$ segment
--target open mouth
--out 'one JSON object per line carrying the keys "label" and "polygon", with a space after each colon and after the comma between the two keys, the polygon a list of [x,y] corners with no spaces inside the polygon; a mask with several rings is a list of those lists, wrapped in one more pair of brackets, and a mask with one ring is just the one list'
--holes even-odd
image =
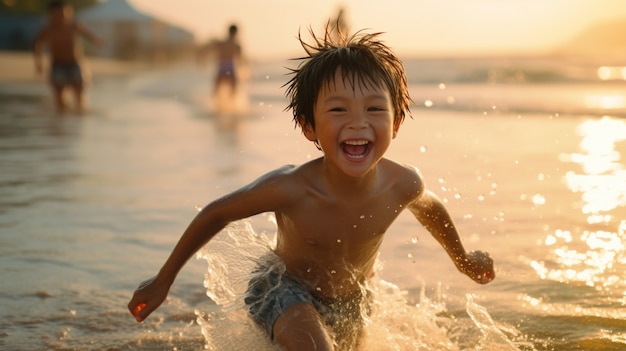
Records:
{"label": "open mouth", "polygon": [[342,149],[345,155],[350,159],[354,159],[356,160],[365,158],[369,152],[370,148],[370,142],[366,140],[349,140],[342,143],[341,144]]}

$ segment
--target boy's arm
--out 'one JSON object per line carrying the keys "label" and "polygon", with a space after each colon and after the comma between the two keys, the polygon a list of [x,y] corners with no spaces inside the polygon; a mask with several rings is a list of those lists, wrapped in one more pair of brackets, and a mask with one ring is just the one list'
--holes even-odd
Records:
{"label": "boy's arm", "polygon": [[290,190],[285,188],[290,183],[284,175],[293,167],[287,166],[269,173],[250,184],[209,204],[201,210],[188,226],[167,260],[160,270],[157,276],[143,282],[135,292],[128,305],[129,309],[138,321],[142,321],[164,301],[179,271],[190,258],[215,235],[229,223],[233,221],[252,216],[259,213],[277,210],[286,204],[292,196]]}
{"label": "boy's arm", "polygon": [[45,42],[47,34],[47,30],[44,28],[38,33],[35,39],[33,46],[33,50],[35,69],[37,75],[41,75],[43,72],[43,49]]}
{"label": "boy's arm", "polygon": [[443,204],[436,195],[427,190],[423,190],[416,200],[409,205],[409,209],[420,223],[424,226],[446,251],[458,270],[480,284],[486,284],[495,278],[492,259],[489,257],[488,253],[480,251],[466,252],[463,246],[459,235],[451,217]]}
{"label": "boy's arm", "polygon": [[101,46],[103,43],[103,39],[98,36],[91,31],[81,22],[75,22],[74,24],[77,32],[79,33],[93,44],[97,46]]}
{"label": "boy's arm", "polygon": [[208,56],[214,53],[217,49],[218,45],[218,41],[214,39],[207,43],[200,46],[196,51],[196,63],[199,65],[203,65],[207,59],[207,55]]}
{"label": "boy's arm", "polygon": [[216,212],[219,212],[217,203],[219,200],[208,205],[194,218],[185,231],[157,275],[141,283],[127,306],[138,322],[142,321],[163,303],[167,297],[170,289],[178,273],[193,254],[211,239],[216,234],[228,224],[227,220],[219,216]]}

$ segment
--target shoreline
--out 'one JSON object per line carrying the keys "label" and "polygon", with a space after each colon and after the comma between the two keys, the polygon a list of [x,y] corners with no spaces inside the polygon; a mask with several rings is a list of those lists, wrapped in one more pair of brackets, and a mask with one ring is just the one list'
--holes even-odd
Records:
{"label": "shoreline", "polygon": [[[43,77],[36,75],[33,54],[29,52],[9,51],[0,51],[0,67],[3,67],[0,71],[0,84],[5,85],[24,83],[38,83],[45,79],[46,72]],[[86,70],[88,77],[119,76],[129,75],[149,69],[150,65],[134,62],[129,62],[118,60],[92,57],[86,56],[83,60],[83,64]]]}

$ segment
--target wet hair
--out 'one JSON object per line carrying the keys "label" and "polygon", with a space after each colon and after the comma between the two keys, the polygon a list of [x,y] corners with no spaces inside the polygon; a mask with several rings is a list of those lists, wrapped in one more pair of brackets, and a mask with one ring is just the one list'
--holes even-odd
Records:
{"label": "wet hair", "polygon": [[237,25],[233,24],[230,25],[228,30],[230,35],[234,35],[238,32],[238,28]]}
{"label": "wet hair", "polygon": [[299,31],[297,38],[308,56],[293,59],[301,61],[298,67],[290,69],[291,79],[284,85],[289,104],[284,110],[292,110],[293,120],[298,128],[301,122],[309,125],[315,130],[314,113],[314,107],[322,87],[333,83],[337,69],[341,68],[342,78],[351,83],[352,88],[356,89],[355,83],[357,79],[364,84],[369,84],[386,88],[390,95],[394,112],[394,122],[399,124],[403,122],[406,115],[410,115],[409,103],[413,103],[408,91],[406,74],[402,63],[389,47],[379,40],[380,33],[373,33],[369,34],[359,31],[349,36],[339,32],[330,22],[326,25],[323,37],[316,36],[312,29],[308,29],[312,38],[312,44],[305,43]]}
{"label": "wet hair", "polygon": [[53,1],[49,1],[47,5],[47,10],[49,11],[62,8],[65,6],[66,6],[67,2],[63,0],[51,0]]}

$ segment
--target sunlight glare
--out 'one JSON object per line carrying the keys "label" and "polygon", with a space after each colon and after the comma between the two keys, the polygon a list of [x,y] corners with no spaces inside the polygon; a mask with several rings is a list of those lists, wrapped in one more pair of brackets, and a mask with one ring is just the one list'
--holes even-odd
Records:
{"label": "sunlight glare", "polygon": [[626,287],[624,274],[626,262],[626,220],[612,214],[615,209],[626,206],[626,170],[615,145],[626,140],[626,122],[607,117],[596,120],[588,120],[579,125],[578,131],[582,138],[580,145],[581,152],[560,156],[561,161],[578,164],[583,172],[570,171],[566,173],[564,179],[569,189],[576,193],[581,193],[582,201],[581,210],[590,225],[609,224],[617,218],[619,222],[616,231],[598,230],[583,230],[579,237],[574,238],[570,230],[556,229],[553,234],[548,234],[543,242],[545,246],[551,247],[551,258],[545,262],[533,261],[529,263],[541,279],[566,283],[578,282],[600,290],[609,290],[615,286]]}
{"label": "sunlight glare", "polygon": [[603,211],[609,211],[620,206],[626,206],[626,171],[620,162],[621,156],[615,149],[615,143],[626,140],[626,123],[620,120],[604,117],[599,120],[589,120],[581,124],[578,131],[583,137],[580,146],[584,153],[574,153],[561,158],[581,165],[584,173],[567,172],[565,179],[569,188],[573,191],[582,193],[583,203],[582,212],[592,217],[593,222],[598,219],[597,215]]}
{"label": "sunlight glare", "polygon": [[597,71],[598,78],[605,81],[608,80],[626,80],[626,66],[600,66]]}
{"label": "sunlight glare", "polygon": [[612,109],[621,109],[626,108],[626,100],[623,96],[617,95],[590,95],[585,98],[585,105],[590,108],[596,108],[609,110]]}

